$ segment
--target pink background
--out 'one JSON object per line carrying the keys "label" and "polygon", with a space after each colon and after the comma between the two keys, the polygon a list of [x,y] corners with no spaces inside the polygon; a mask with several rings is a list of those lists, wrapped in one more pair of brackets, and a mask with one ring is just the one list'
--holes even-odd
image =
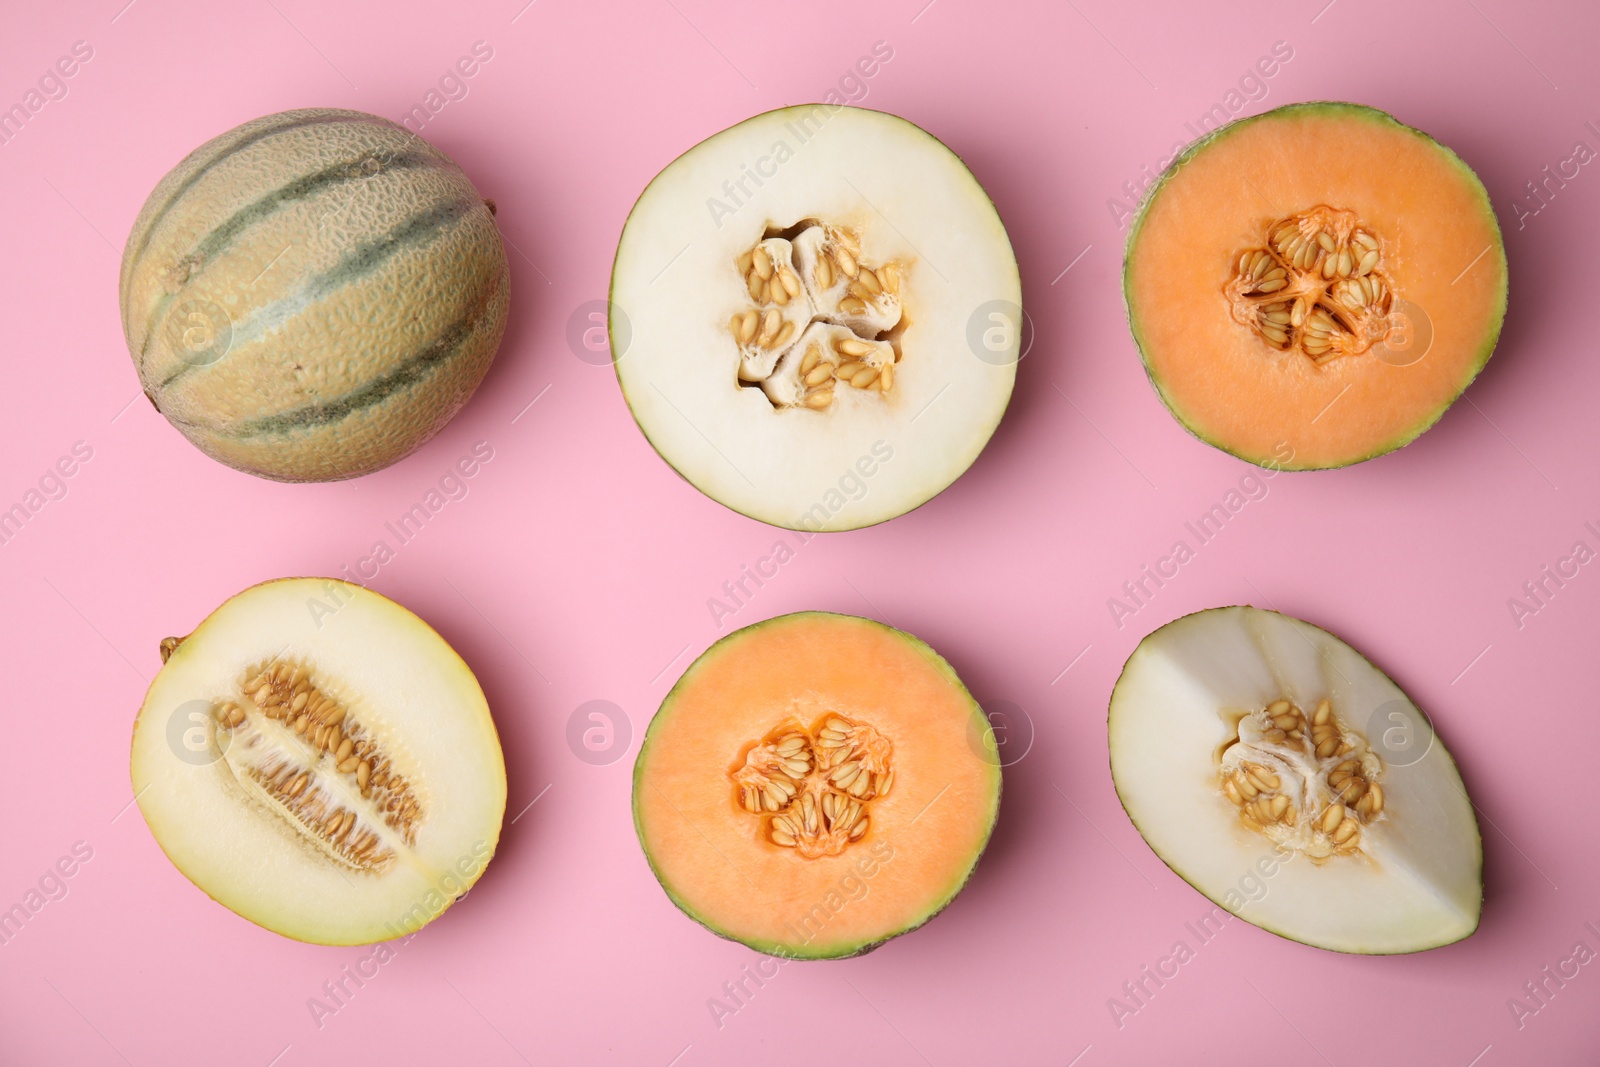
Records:
{"label": "pink background", "polygon": [[[632,4],[191,2],[14,5],[0,41],[0,103],[10,104],[79,39],[95,54],[0,153],[7,386],[0,401],[0,506],[10,507],[80,440],[94,455],[0,552],[8,673],[0,908],[17,903],[79,841],[94,855],[0,952],[0,1060],[8,1064],[641,1063],[803,1062],[808,1035],[877,1064],[1312,1063],[1593,1064],[1600,963],[1588,964],[1520,1027],[1507,1002],[1581,941],[1600,951],[1600,865],[1591,810],[1600,565],[1590,564],[1519,628],[1507,600],[1599,527],[1593,274],[1600,173],[1588,165],[1519,229],[1514,204],[1581,139],[1600,150],[1599,16],[1591,3],[1311,1],[1228,10],[1096,0],[999,6],[962,0],[786,5],[657,0]],[[694,142],[760,110],[822,97],[880,39],[894,50],[861,101],[921,123],[968,160],[1011,230],[1037,335],[1006,420],[973,470],[934,502],[885,526],[813,540],[730,621],[735,626],[806,607],[874,615],[921,635],[951,659],[980,700],[1014,702],[1037,732],[1032,751],[1008,770],[1000,827],[969,889],[932,925],[857,961],[788,966],[718,1028],[706,1003],[758,957],[683,918],[652,880],[629,823],[630,770],[641,732],[674,678],[718,633],[706,601],[786,535],[723,509],[671,474],[634,427],[609,369],[577,359],[565,337],[574,309],[604,296],[619,227],[648,178]],[[1124,325],[1118,286],[1122,236],[1107,205],[1280,40],[1294,50],[1248,113],[1295,100],[1344,97],[1383,107],[1454,146],[1485,180],[1506,231],[1514,298],[1496,359],[1439,426],[1403,452],[1341,472],[1280,477],[1121,629],[1106,602],[1252,469],[1187,437],[1151,393]],[[116,291],[121,242],[149,189],[191,147],[253,116],[299,106],[346,106],[399,118],[479,39],[495,54],[424,130],[496,200],[513,252],[514,315],[497,364],[471,406],[420,454],[358,483],[283,487],[232,472],[198,454],[142,399],[119,332]],[[511,801],[500,853],[471,897],[415,938],[318,1028],[306,1001],[369,951],[303,946],[257,928],[210,902],[166,862],[130,801],[127,735],[165,635],[184,632],[225,597],[259,580],[351,566],[479,440],[495,457],[370,583],[433,622],[478,672],[503,732]],[[1466,943],[1406,958],[1353,958],[1308,949],[1235,921],[1202,947],[1184,927],[1210,906],[1150,853],[1118,806],[1107,771],[1105,701],[1123,660],[1144,633],[1182,613],[1233,601],[1275,606],[1328,626],[1373,655],[1434,715],[1480,806],[1488,866],[1483,925]],[[631,747],[609,766],[580,762],[565,741],[568,715],[588,700],[614,701],[632,722]],[[1106,1002],[1184,939],[1196,956],[1119,1028]]]}

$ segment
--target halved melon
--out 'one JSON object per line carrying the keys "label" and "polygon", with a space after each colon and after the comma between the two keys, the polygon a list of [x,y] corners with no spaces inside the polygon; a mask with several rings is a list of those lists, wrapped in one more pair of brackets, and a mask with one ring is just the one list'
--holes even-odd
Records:
{"label": "halved melon", "polygon": [[1123,286],[1131,329],[1152,383],[1177,420],[1200,439],[1253,463],[1283,469],[1322,469],[1351,464],[1398,449],[1432,426],[1487,362],[1496,344],[1507,304],[1507,267],[1500,230],[1485,188],[1469,167],[1448,148],[1376,109],[1344,102],[1290,105],[1228,125],[1187,148],[1150,190],[1129,233]]}
{"label": "halved melon", "polygon": [[1362,954],[1408,953],[1459,941],[1477,929],[1482,899],[1482,849],[1474,811],[1455,764],[1424,715],[1390,679],[1341,639],[1309,623],[1253,607],[1224,607],[1187,615],[1147,635],[1129,659],[1111,697],[1108,726],[1112,775],[1123,806],[1152,849],[1170,868],[1227,911],[1273,933],[1317,947]]}
{"label": "halved melon", "polygon": [[644,190],[624,226],[612,274],[611,337],[618,381],[630,410],[655,451],[703,493],[739,512],[778,526],[815,531],[854,529],[908,512],[943,490],[974,463],[1009,403],[1024,334],[1019,276],[1009,240],[991,201],[960,159],[933,136],[895,115],[820,103],[764,113],[711,137],[674,160]]}
{"label": "halved melon", "polygon": [[651,868],[675,905],[713,932],[773,955],[811,959],[854,956],[923,924],[945,907],[967,882],[990,836],[998,811],[1002,775],[988,721],[949,665],[921,640],[868,619],[806,611],[737,630],[712,646],[681,676],[652,721],[635,764],[633,801],[636,830]]}
{"label": "halved melon", "polygon": [[497,848],[507,791],[501,747],[484,696],[469,668],[439,635],[408,610],[357,585],[330,579],[298,578],[257,584],[222,604],[187,637],[162,642],[164,665],[153,682],[134,726],[131,767],[134,795],[157,842],[180,871],[211,897],[250,921],[297,940],[339,945],[372,943],[411,933],[443,912],[476,881]]}

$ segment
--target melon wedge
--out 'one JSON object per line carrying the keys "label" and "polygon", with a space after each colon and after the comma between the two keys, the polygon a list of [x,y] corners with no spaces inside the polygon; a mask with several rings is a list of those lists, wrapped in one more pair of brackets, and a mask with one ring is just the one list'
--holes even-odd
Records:
{"label": "melon wedge", "polygon": [[619,385],[632,414],[655,451],[697,489],[735,511],[777,526],[814,531],[848,530],[888,520],[921,505],[950,485],[974,462],[1000,421],[1010,398],[1024,334],[1019,276],[1008,236],[987,194],[959,158],[930,134],[898,116],[819,103],[763,113],[706,139],[669,164],[639,196],[620,237],[612,276],[610,333]]}
{"label": "melon wedge", "polygon": [[439,915],[475,883],[497,848],[507,792],[500,743],[484,697],[470,670],[442,638],[411,612],[360,586],[329,579],[298,578],[259,584],[226,601],[185,638],[162,642],[164,665],[153,681],[134,725],[131,765],[133,791],[150,830],[173,864],[201,890],[242,917],[292,939],[331,945],[368,944],[410,934]]}
{"label": "melon wedge", "polygon": [[1322,469],[1352,464],[1402,447],[1435,423],[1478,374],[1494,350],[1507,304],[1507,268],[1502,237],[1485,188],[1469,167],[1450,149],[1374,108],[1344,103],[1294,104],[1230,124],[1188,147],[1150,189],[1130,230],[1125,260],[1124,291],[1130,327],[1155,390],[1180,423],[1202,440],[1255,464],[1282,469]]}
{"label": "melon wedge", "polygon": [[1351,954],[1411,953],[1461,940],[1477,929],[1482,901],[1482,849],[1474,810],[1454,762],[1424,715],[1390,679],[1341,639],[1309,623],[1253,607],[1224,607],[1185,616],[1147,635],[1130,657],[1111,697],[1108,726],[1112,774],[1122,805],[1149,845],[1168,866],[1221,907],[1251,923],[1295,941]]}
{"label": "melon wedge", "polygon": [[921,640],[868,619],[807,611],[736,630],[703,653],[670,691],[647,731],[634,770],[635,827],[650,867],[674,904],[709,930],[772,955],[814,960],[857,955],[923,924],[949,904],[969,879],[997,818],[1002,776],[989,723],[949,665]]}

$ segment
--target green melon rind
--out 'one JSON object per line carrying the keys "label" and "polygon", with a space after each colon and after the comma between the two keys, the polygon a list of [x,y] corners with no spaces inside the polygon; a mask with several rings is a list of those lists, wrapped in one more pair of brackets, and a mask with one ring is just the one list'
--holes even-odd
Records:
{"label": "green melon rind", "polygon": [[[1333,948],[1308,941],[1271,926],[1254,922],[1226,908],[1222,901],[1208,893],[1184,872],[1170,862],[1152,847],[1150,851],[1181,879],[1230,915],[1284,939],[1315,948],[1349,955],[1364,956],[1404,955],[1452,944],[1471,936],[1481,923],[1482,913],[1481,904],[1473,926],[1458,938],[1417,949],[1392,951],[1365,952]],[[1146,635],[1128,658],[1113,688],[1108,705],[1107,735],[1109,739],[1111,728],[1111,717],[1115,710],[1118,691],[1134,657],[1147,642],[1167,628],[1181,621],[1216,612],[1228,611],[1243,607],[1284,615],[1272,609],[1258,609],[1251,605],[1224,605],[1189,613],[1172,620]],[[1359,650],[1337,635],[1320,627],[1316,627],[1355,652],[1378,673],[1393,684],[1410,700],[1410,694]],[[1112,779],[1119,801],[1130,821],[1149,847],[1143,829],[1127,804],[1113,774]],[[1437,728],[1433,726],[1433,736],[1436,747],[1461,779],[1460,769],[1438,733]],[[1483,884],[1483,850],[1481,830],[1474,819],[1477,847],[1477,876],[1480,890]],[[1292,621],[1315,627],[1315,624],[1293,616],[1283,615]],[[1422,713],[1432,727],[1432,718],[1412,700],[1413,705]]]}
{"label": "green melon rind", "polygon": [[[1149,381],[1168,410],[1189,434],[1209,445],[1252,464],[1272,470],[1309,470],[1336,469],[1371,460],[1403,447],[1431,428],[1469,387],[1494,353],[1503,324],[1508,302],[1508,273],[1503,236],[1486,188],[1471,167],[1452,150],[1423,131],[1406,125],[1385,111],[1365,105],[1336,101],[1312,101],[1285,105],[1257,115],[1233,121],[1196,139],[1168,166],[1140,200],[1124,247],[1123,298],[1128,324]],[[1149,206],[1178,169],[1214,142],[1251,123],[1294,115],[1303,112],[1340,113],[1372,122],[1393,125],[1427,142],[1449,160],[1462,180],[1476,190],[1495,237],[1493,247],[1501,279],[1493,323],[1455,394],[1421,419],[1415,426],[1364,455],[1324,466],[1303,465],[1245,454],[1207,435],[1182,410],[1151,369],[1129,286],[1129,267]]]}
{"label": "green melon rind", "polygon": [[[903,123],[936,143],[958,161],[971,179],[973,186],[989,205],[996,223],[997,234],[1010,252],[1015,270],[1015,252],[993,199],[961,157],[938,137],[915,123],[889,112],[851,106],[814,103],[787,106],[759,113],[703,139],[683,152],[654,176],[636,200],[624,222],[614,258],[607,299],[607,336],[613,370],[617,375],[619,388],[631,417],[653,450],[687,484],[702,492],[693,480],[675,466],[652,438],[632,404],[618,368],[622,357],[615,349],[615,335],[613,317],[618,306],[615,301],[616,278],[622,250],[622,239],[639,208],[646,200],[657,181],[681,160],[690,155],[708,140],[770,115],[792,112],[796,113],[809,112],[818,107],[875,112]],[[785,526],[738,509],[706,494],[711,499],[737,513],[760,522],[799,532],[843,532],[871,527],[915,511],[946,491],[965,475],[965,471],[944,488],[908,511],[881,519],[852,526],[833,527],[825,531],[815,531],[802,526]],[[991,425],[980,430],[985,447],[1009,409],[1010,395]]]}
{"label": "green melon rind", "polygon": [[703,666],[721,653],[730,652],[739,639],[765,628],[799,619],[820,616],[839,617],[874,626],[891,633],[924,656],[967,701],[990,752],[996,748],[992,727],[982,708],[972,696],[949,663],[929,645],[913,635],[874,620],[834,612],[804,611],[779,616],[739,629],[715,642],[690,665],[664,698],[642,740],[633,775],[633,820],[639,843],[652,873],[671,901],[692,920],[719,937],[742,944],[771,957],[804,960],[844,959],[864,955],[893,939],[921,927],[949,906],[971,879],[991,837],[998,818],[1003,780],[1000,763],[993,762],[993,797],[989,819],[981,841],[962,877],[938,898],[938,902],[923,915],[873,941],[816,944],[798,952],[780,942],[738,938],[717,927],[713,919],[694,910],[664,877],[646,843],[638,802],[643,774],[656,728],[669,712],[675,695]]}

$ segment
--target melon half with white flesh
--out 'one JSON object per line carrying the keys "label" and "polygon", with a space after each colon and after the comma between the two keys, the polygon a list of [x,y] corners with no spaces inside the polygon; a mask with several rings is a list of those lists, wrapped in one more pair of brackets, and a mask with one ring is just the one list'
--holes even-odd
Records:
{"label": "melon half with white flesh", "polygon": [[972,464],[999,423],[1011,395],[1024,335],[1019,275],[1009,239],[990,199],[960,159],[933,136],[901,118],[865,109],[819,104],[767,112],[713,136],[676,159],[651,182],[634,207],[619,242],[611,288],[611,336],[616,372],[633,416],[656,451],[699,490],[736,511],[778,526],[816,531],[854,529],[901,515],[940,493]]}
{"label": "melon half with white flesh", "polygon": [[1112,695],[1109,714],[1110,768],[1122,804],[1147,843],[1168,866],[1221,907],[1266,930],[1316,947],[1361,954],[1408,953],[1456,942],[1477,929],[1482,901],[1482,847],[1474,810],[1454,762],[1422,713],[1393,681],[1338,637],[1304,621],[1252,607],[1224,607],[1187,615],[1147,635],[1129,659]]}
{"label": "melon half with white flesh", "polygon": [[410,611],[360,586],[329,579],[298,578],[259,584],[226,601],[185,638],[162,642],[164,665],[152,683],[133,730],[132,787],[145,820],[167,857],[202,891],[246,919],[293,939],[332,945],[370,944],[411,933],[443,912],[475,882],[497,848],[507,789],[502,753],[485,698],[470,669],[440,636]]}

